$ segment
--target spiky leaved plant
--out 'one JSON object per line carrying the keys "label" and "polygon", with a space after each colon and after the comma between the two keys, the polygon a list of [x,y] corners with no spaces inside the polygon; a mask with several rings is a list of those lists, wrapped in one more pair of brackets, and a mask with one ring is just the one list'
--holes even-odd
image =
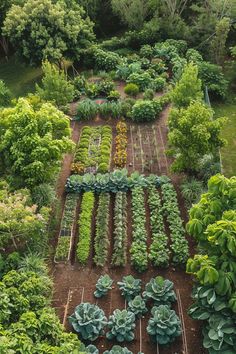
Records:
{"label": "spiky leaved plant", "polygon": [[100,298],[105,295],[106,295],[109,290],[112,289],[112,285],[113,281],[110,277],[110,276],[106,274],[106,275],[101,276],[98,280],[96,286],[96,292],[95,290],[94,295],[96,298]]}
{"label": "spiky leaved plant", "polygon": [[131,341],[134,339],[135,319],[135,315],[131,312],[126,310],[122,310],[116,309],[113,313],[109,318],[108,325],[109,331],[106,335],[109,340],[111,340],[115,339],[119,342],[127,341]]}
{"label": "spiky leaved plant", "polygon": [[128,310],[129,310],[134,313],[137,317],[140,317],[148,311],[146,304],[143,298],[139,295],[137,295],[134,299],[129,301],[128,304]]}
{"label": "spiky leaved plant", "polygon": [[171,309],[168,305],[161,305],[157,307],[155,305],[151,312],[153,317],[151,317],[148,323],[147,331],[153,341],[159,343],[157,344],[164,345],[170,343],[174,341],[176,337],[180,336],[181,332],[181,324],[180,320],[175,311]]}
{"label": "spiky leaved plant", "polygon": [[107,323],[107,318],[106,318],[103,310],[96,305],[88,303],[82,303],[76,307],[74,313],[69,318],[70,323],[73,327],[75,331],[81,335],[82,339],[92,341],[96,340],[99,336],[104,334],[104,328]]}
{"label": "spiky leaved plant", "polygon": [[111,350],[107,350],[103,353],[106,354],[132,354],[131,350],[130,352],[126,347],[121,347],[118,345],[114,345]]}
{"label": "spiky leaved plant", "polygon": [[157,278],[153,278],[146,284],[144,293],[143,294],[144,299],[146,300],[150,299],[154,301],[155,305],[159,305],[164,304],[170,305],[171,303],[176,301],[176,295],[173,289],[174,284],[171,281],[160,276],[155,277]]}
{"label": "spiky leaved plant", "polygon": [[117,283],[122,294],[125,298],[128,301],[134,298],[135,296],[140,294],[141,290],[141,281],[140,279],[136,279],[131,275],[127,275],[129,276],[124,276],[122,279],[122,281]]}

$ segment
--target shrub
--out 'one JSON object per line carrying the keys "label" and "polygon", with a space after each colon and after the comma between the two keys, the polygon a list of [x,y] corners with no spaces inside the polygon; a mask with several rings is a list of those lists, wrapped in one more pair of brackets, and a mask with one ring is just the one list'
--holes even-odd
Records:
{"label": "shrub", "polygon": [[104,328],[107,323],[107,318],[106,318],[103,310],[96,305],[87,303],[82,303],[76,307],[74,313],[69,317],[69,321],[72,326],[76,332],[80,334],[83,339],[86,340],[94,341],[100,336],[104,333]]}
{"label": "shrub", "polygon": [[113,313],[109,318],[108,324],[109,332],[107,332],[106,337],[110,340],[117,340],[118,342],[122,342],[126,341],[131,342],[134,338],[135,320],[135,316],[133,313],[126,310],[122,310],[117,309]]}
{"label": "shrub", "polygon": [[131,116],[133,121],[138,122],[146,122],[153,121],[156,117],[156,113],[154,107],[153,102],[149,100],[139,100],[133,105]]}
{"label": "shrub", "polygon": [[153,317],[151,317],[148,323],[147,331],[153,341],[161,345],[165,345],[173,342],[181,333],[181,323],[179,318],[176,314],[174,310],[172,310],[166,305],[161,305],[153,308],[151,312]]}
{"label": "shrub", "polygon": [[130,74],[127,80],[128,83],[132,83],[137,85],[139,87],[140,91],[145,91],[145,89],[149,88],[152,82],[152,79],[149,73],[147,72],[145,72],[140,74],[136,73],[132,73],[131,76]]}
{"label": "shrub", "polygon": [[114,82],[107,79],[106,79],[99,81],[98,86],[98,91],[101,96],[108,96],[110,92],[114,89]]}
{"label": "shrub", "polygon": [[153,90],[155,90],[157,92],[162,91],[164,88],[166,84],[166,79],[160,76],[160,77],[155,78],[153,81],[151,87],[152,85]]}
{"label": "shrub", "polygon": [[73,81],[74,86],[76,90],[82,93],[86,92],[85,91],[86,80],[84,76],[85,75],[79,75],[75,77]]}
{"label": "shrub", "polygon": [[96,285],[96,292],[95,290],[94,295],[96,298],[100,298],[107,294],[107,293],[111,288],[112,290],[112,286],[113,280],[108,276],[110,275],[104,275],[99,278]]}
{"label": "shrub", "polygon": [[110,91],[108,96],[107,97],[108,100],[111,101],[118,101],[120,98],[120,94],[117,90],[114,90]]}
{"label": "shrub", "polygon": [[135,83],[130,83],[126,85],[124,89],[125,94],[129,95],[130,96],[136,97],[137,96],[139,92],[139,88],[138,85],[134,84]]}
{"label": "shrub", "polygon": [[143,98],[145,100],[151,100],[153,99],[155,94],[153,90],[154,89],[146,89],[144,93]]}
{"label": "shrub", "polygon": [[100,49],[97,49],[95,53],[95,64],[98,69],[108,71],[115,70],[120,61],[120,57],[116,53],[112,52],[105,51]]}
{"label": "shrub", "polygon": [[10,91],[5,84],[3,80],[0,80],[0,108],[1,106],[5,106],[9,105],[12,95]]}
{"label": "shrub", "polygon": [[38,209],[40,209],[44,206],[51,206],[55,199],[55,191],[53,187],[49,184],[44,183],[37,186],[32,189],[32,200],[38,207]]}
{"label": "shrub", "polygon": [[91,100],[87,99],[79,103],[78,107],[77,108],[77,120],[87,120],[92,119],[96,117],[98,111],[98,107],[96,103]]}
{"label": "shrub", "polygon": [[151,59],[153,55],[153,48],[149,45],[145,45],[141,47],[140,52],[140,56],[146,58]]}

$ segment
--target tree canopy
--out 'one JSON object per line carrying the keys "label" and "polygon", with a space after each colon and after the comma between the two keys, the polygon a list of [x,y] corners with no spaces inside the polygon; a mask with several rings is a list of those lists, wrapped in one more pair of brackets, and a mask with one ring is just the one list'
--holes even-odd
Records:
{"label": "tree canopy", "polygon": [[9,39],[19,54],[23,59],[31,64],[39,65],[45,59],[54,62],[60,62],[63,57],[72,58],[79,58],[80,50],[89,46],[94,37],[92,29],[94,24],[85,16],[85,12],[82,7],[77,4],[73,1],[65,1],[61,0],[57,1],[47,0],[28,0],[21,5],[13,5],[7,13],[4,23],[3,32]]}

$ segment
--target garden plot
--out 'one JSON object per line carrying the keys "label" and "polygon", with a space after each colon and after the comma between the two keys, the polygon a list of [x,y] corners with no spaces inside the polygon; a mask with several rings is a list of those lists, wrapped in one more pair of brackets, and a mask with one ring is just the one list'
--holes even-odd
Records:
{"label": "garden plot", "polygon": [[161,173],[168,174],[168,166],[165,153],[163,146],[163,141],[162,132],[159,126],[154,125],[134,125],[130,124],[129,135],[131,147],[132,148],[128,150],[131,155],[128,162],[132,164],[132,170],[135,171],[137,170],[145,174],[150,173],[154,173],[159,174]]}

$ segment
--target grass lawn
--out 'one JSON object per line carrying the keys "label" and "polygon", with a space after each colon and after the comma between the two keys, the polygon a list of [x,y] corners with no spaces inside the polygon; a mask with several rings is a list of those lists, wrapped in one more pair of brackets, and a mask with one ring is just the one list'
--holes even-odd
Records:
{"label": "grass lawn", "polygon": [[221,150],[222,156],[223,170],[226,177],[236,176],[236,104],[218,104],[213,107],[216,113],[216,117],[220,117],[224,116],[228,117],[228,121],[225,125],[223,132],[223,136],[229,143]]}
{"label": "grass lawn", "polygon": [[42,73],[41,68],[35,68],[25,65],[21,63],[13,56],[7,61],[4,59],[0,60],[0,79],[4,80],[6,84],[9,88],[15,97],[23,96],[30,92],[34,92],[35,87],[35,83],[41,78]]}

